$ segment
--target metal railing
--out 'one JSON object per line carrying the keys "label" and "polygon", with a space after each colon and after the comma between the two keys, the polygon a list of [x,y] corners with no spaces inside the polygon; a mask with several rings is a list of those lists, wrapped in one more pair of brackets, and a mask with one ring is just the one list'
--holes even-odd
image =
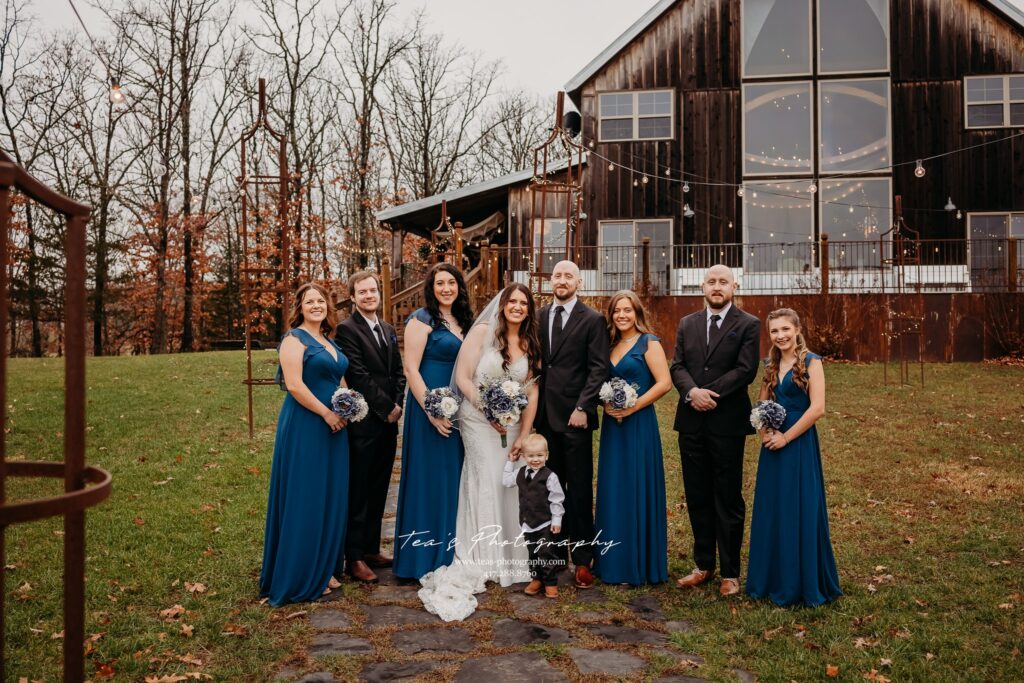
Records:
{"label": "metal railing", "polygon": [[[713,244],[671,245],[648,244],[584,247],[567,255],[580,266],[583,282],[581,294],[593,296],[609,295],[624,288],[638,289],[647,281],[652,295],[700,295],[704,270],[720,262],[732,268],[742,293],[768,295],[838,293],[892,293],[901,281],[903,291],[934,293],[1024,292],[1024,242],[1013,238],[999,239],[902,241],[902,246],[913,265],[895,266],[892,241],[833,241],[826,238],[819,241],[783,242],[751,244]],[[510,280],[527,282],[540,276],[542,292],[550,291],[545,276],[550,274],[555,264],[566,257],[564,248],[533,249],[529,248],[494,248],[500,266]]]}

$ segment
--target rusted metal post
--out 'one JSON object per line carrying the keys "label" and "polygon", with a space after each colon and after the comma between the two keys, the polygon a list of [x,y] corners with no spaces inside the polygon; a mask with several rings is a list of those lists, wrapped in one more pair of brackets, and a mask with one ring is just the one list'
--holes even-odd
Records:
{"label": "rusted metal post", "polygon": [[1008,292],[1013,293],[1017,293],[1018,279],[1018,263],[1017,238],[1011,236],[1007,241],[1008,254],[1007,265],[1007,274]]}
{"label": "rusted metal post", "polygon": [[382,300],[382,309],[381,314],[386,322],[393,324],[394,317],[391,310],[392,289],[391,280],[391,266],[390,257],[385,255],[381,261],[381,274]]}
{"label": "rusted metal post", "polygon": [[463,246],[462,233],[463,225],[461,221],[457,221],[454,225],[454,235],[455,267],[462,271],[462,266]]}
{"label": "rusted metal post", "polygon": [[641,296],[645,297],[649,295],[651,287],[650,276],[650,245],[651,241],[650,237],[642,237],[641,256],[642,269]]}
{"label": "rusted metal post", "polygon": [[820,249],[821,295],[828,296],[830,285],[830,261],[829,238],[827,233],[822,233],[820,240]]}
{"label": "rusted metal post", "polygon": [[491,289],[491,279],[490,272],[491,268],[490,249],[488,241],[484,240],[480,246],[480,257],[481,279],[483,286],[485,296],[493,296]]}

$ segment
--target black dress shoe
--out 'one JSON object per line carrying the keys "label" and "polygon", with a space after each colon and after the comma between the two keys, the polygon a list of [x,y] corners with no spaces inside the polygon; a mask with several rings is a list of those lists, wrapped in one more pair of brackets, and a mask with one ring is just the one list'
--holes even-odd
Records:
{"label": "black dress shoe", "polygon": [[363,583],[375,583],[379,580],[376,575],[364,561],[351,561],[346,564],[346,572],[350,577]]}
{"label": "black dress shoe", "polygon": [[371,568],[388,568],[393,566],[393,559],[381,553],[371,555],[365,555],[363,559],[366,564]]}

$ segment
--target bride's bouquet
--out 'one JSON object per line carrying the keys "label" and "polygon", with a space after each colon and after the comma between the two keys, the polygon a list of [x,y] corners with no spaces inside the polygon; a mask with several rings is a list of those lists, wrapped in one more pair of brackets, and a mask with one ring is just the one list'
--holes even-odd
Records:
{"label": "bride's bouquet", "polygon": [[757,402],[752,409],[750,417],[750,421],[753,427],[757,430],[768,429],[777,430],[781,428],[786,416],[786,409],[778,403],[774,401],[765,400]]}
{"label": "bride's bouquet", "polygon": [[352,389],[341,387],[336,390],[332,396],[331,403],[333,411],[338,415],[349,422],[358,422],[362,420],[367,416],[369,408],[367,402],[361,393]]}
{"label": "bride's bouquet", "polygon": [[[506,374],[498,377],[487,378],[478,386],[480,401],[480,408],[488,420],[507,428],[519,422],[522,412],[528,405],[526,386]],[[502,433],[501,438],[502,448],[508,447],[506,435]]]}
{"label": "bride's bouquet", "polygon": [[[604,402],[610,404],[612,408],[619,410],[632,407],[638,402],[638,395],[639,385],[627,383],[622,377],[616,377],[604,383],[600,389],[599,394],[599,398]],[[621,423],[621,418],[618,418],[618,422]]]}
{"label": "bride's bouquet", "polygon": [[461,403],[461,398],[449,387],[440,387],[427,391],[424,400],[424,410],[430,416],[435,418],[453,420],[457,414]]}

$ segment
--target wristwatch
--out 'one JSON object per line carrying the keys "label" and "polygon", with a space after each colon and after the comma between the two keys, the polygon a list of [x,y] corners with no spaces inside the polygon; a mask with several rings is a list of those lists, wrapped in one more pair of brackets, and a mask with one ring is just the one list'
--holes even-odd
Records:
{"label": "wristwatch", "polygon": [[582,407],[580,406],[576,406],[575,409],[576,411],[585,412],[587,411]]}

